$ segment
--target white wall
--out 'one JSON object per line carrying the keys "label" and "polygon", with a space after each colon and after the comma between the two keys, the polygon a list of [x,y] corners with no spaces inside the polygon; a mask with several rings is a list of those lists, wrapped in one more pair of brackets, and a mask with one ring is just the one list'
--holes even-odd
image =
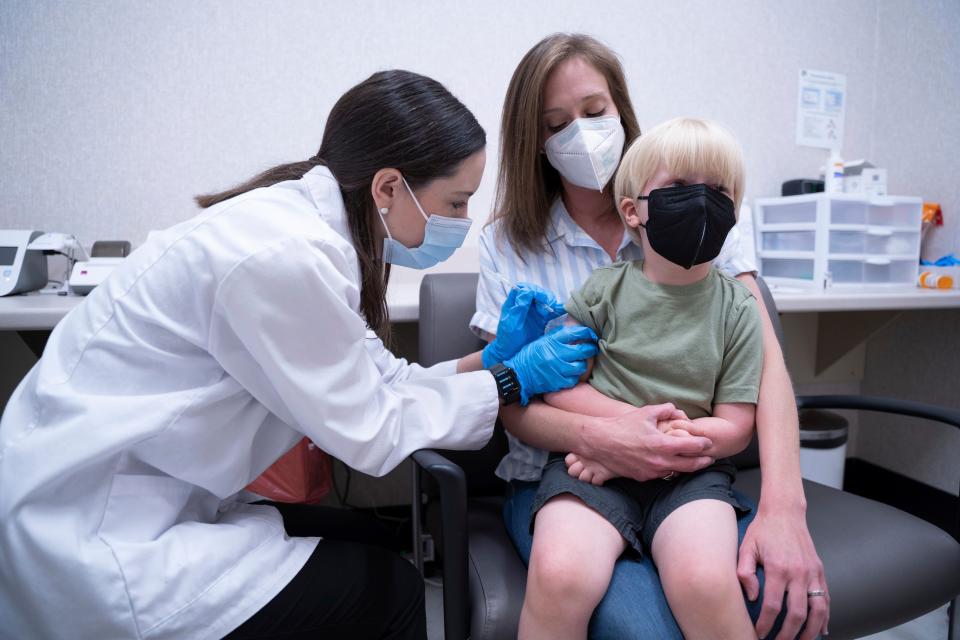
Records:
{"label": "white wall", "polygon": [[[139,245],[149,230],[168,226],[194,214],[193,195],[228,187],[273,164],[308,157],[318,148],[326,113],[342,92],[378,69],[401,67],[433,76],[444,83],[474,111],[489,135],[490,151],[485,181],[471,206],[473,218],[485,221],[491,206],[501,103],[510,75],[523,54],[541,37],[556,30],[591,33],[620,52],[643,129],[676,115],[703,115],[723,121],[739,135],[747,156],[747,198],[776,195],[783,179],[814,176],[826,153],[794,145],[797,73],[801,67],[846,73],[848,82],[845,158],[865,157],[890,170],[890,191],[942,202],[949,223],[933,237],[929,258],[960,248],[960,162],[958,158],[960,86],[959,3],[954,0],[854,0],[714,1],[502,2],[310,2],[76,1],[4,0],[0,5],[0,228],[28,227],[73,232],[87,245],[99,238],[126,238]],[[956,393],[923,391],[930,385],[956,389],[957,354],[956,312],[915,314],[881,334],[868,348],[864,388],[882,390],[894,379],[904,395],[958,405]],[[890,424],[855,452],[951,491],[956,489],[956,433],[939,434],[907,463],[900,453],[908,436]],[[903,365],[943,373],[918,377],[920,387],[902,376]],[[949,343],[930,350],[930,336],[945,336]]]}
{"label": "white wall", "polygon": [[[894,85],[915,75],[909,46],[928,37],[923,16],[938,9],[956,24],[956,2],[895,5],[870,2],[630,2],[584,3],[567,0],[539,3],[361,2],[57,2],[6,0],[0,9],[0,225],[8,227],[36,227],[74,232],[88,246],[95,238],[120,237],[141,243],[150,229],[166,227],[193,214],[192,195],[229,186],[272,164],[308,157],[318,148],[326,113],[342,92],[380,68],[402,67],[437,77],[474,110],[488,133],[492,150],[498,138],[500,110],[509,75],[525,51],[544,35],[559,30],[581,30],[599,37],[622,55],[642,128],[680,114],[713,116],[739,134],[748,157],[748,197],[776,195],[783,179],[815,175],[825,153],[793,144],[798,68],[807,67],[847,73],[849,96],[844,154],[850,158],[879,154],[891,169],[891,183],[902,191],[915,192],[921,185],[901,177],[923,157],[899,158],[887,151],[886,124],[913,121],[918,113],[906,99],[878,105],[876,91],[890,83],[877,64],[894,62]],[[472,217],[484,221],[490,209],[497,160],[491,152],[486,178],[473,206]],[[908,31],[881,28],[889,6],[923,7]],[[924,60],[924,73],[938,65],[945,76],[952,71],[942,56]],[[957,202],[957,192],[937,194],[937,182],[925,181],[930,196]]]}
{"label": "white wall", "polygon": [[[942,203],[948,225],[935,231],[925,252],[932,259],[952,251],[960,255],[960,158],[956,152],[960,139],[960,119],[956,116],[960,98],[960,44],[956,36],[960,22],[960,2],[882,2],[879,7],[878,38],[882,44],[877,53],[878,79],[876,83],[875,132],[870,156],[891,169],[890,187],[898,191],[910,190]],[[865,394],[895,396],[960,408],[960,310],[906,312],[868,343],[862,390]],[[877,416],[861,423],[856,452],[858,456],[956,495],[960,479],[960,434],[957,429],[930,423]]]}

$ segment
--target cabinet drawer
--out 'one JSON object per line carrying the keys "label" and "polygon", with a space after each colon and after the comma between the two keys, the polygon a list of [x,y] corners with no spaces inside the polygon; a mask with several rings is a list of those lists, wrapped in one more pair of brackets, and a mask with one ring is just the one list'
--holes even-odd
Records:
{"label": "cabinet drawer", "polygon": [[859,260],[830,260],[828,263],[829,280],[834,284],[839,284],[862,283],[864,278],[863,262]]}
{"label": "cabinet drawer", "polygon": [[770,251],[813,251],[815,248],[815,231],[761,231],[761,246],[763,250]]}
{"label": "cabinet drawer", "polygon": [[911,261],[903,260],[882,260],[868,259],[864,265],[864,282],[871,284],[913,284],[917,276],[917,265]]}
{"label": "cabinet drawer", "polygon": [[862,231],[831,230],[829,236],[829,249],[830,253],[863,253],[866,249],[866,234]]}
{"label": "cabinet drawer", "polygon": [[866,253],[881,255],[894,255],[913,254],[918,252],[919,244],[919,232],[892,232],[887,230],[870,229],[866,235]]}
{"label": "cabinet drawer", "polygon": [[804,223],[815,223],[817,216],[817,202],[790,202],[758,205],[761,224]]}
{"label": "cabinet drawer", "polygon": [[806,280],[812,281],[814,277],[814,259],[784,258],[763,258],[761,261],[761,274],[765,277],[786,278]]}

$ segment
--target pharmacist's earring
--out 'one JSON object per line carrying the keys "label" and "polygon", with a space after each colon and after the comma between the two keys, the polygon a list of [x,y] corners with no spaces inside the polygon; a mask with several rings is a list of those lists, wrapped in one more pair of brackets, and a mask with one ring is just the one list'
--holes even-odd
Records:
{"label": "pharmacist's earring", "polygon": [[379,208],[379,213],[382,215],[387,215],[389,211],[390,210],[386,207],[383,207]]}

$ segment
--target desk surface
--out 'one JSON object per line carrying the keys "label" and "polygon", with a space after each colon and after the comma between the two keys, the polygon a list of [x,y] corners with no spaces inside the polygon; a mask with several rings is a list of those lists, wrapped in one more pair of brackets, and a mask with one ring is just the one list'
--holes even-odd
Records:
{"label": "desk surface", "polygon": [[[0,297],[0,330],[48,330],[53,328],[63,317],[83,300],[82,296],[30,293],[32,294]],[[419,283],[401,283],[397,286],[391,286],[388,291],[388,303],[391,319],[395,321],[417,321],[419,310]]]}
{"label": "desk surface", "polygon": [[[791,289],[772,289],[779,312],[813,312],[960,308],[960,290],[937,291],[910,287],[905,289],[863,290],[846,291],[834,289],[824,292],[804,292]],[[82,297],[34,293],[0,298],[0,330],[50,330],[74,307],[82,301]],[[401,322],[416,321],[419,313],[419,278],[399,280],[390,284],[387,297],[391,320]]]}
{"label": "desk surface", "polygon": [[870,290],[863,288],[848,290],[835,288],[824,291],[805,292],[794,289],[784,289],[770,288],[779,312],[823,312],[926,309],[943,308],[960,308],[960,289],[938,290],[908,287],[906,288],[890,288]]}

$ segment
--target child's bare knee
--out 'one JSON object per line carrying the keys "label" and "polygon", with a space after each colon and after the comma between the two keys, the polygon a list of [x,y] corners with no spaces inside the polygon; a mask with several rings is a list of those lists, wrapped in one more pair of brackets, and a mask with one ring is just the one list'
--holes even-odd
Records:
{"label": "child's bare knee", "polygon": [[529,565],[528,588],[534,589],[541,598],[565,608],[569,606],[587,609],[591,612],[602,598],[609,583],[610,577],[606,571],[601,571],[587,559],[580,557],[573,557],[569,554],[556,553],[543,555]]}

